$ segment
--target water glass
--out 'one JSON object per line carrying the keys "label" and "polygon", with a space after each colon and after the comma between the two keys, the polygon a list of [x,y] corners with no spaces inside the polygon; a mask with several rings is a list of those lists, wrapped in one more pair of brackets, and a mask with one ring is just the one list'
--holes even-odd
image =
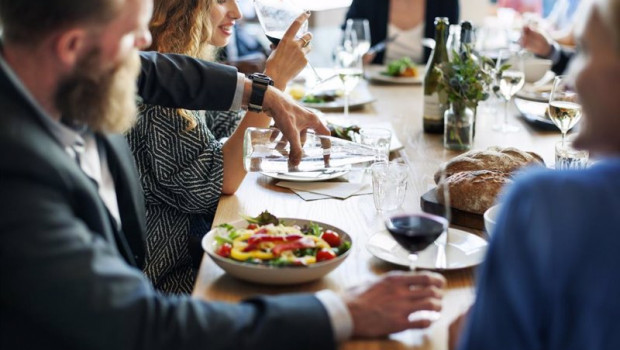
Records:
{"label": "water glass", "polygon": [[372,177],[373,193],[373,198],[376,210],[380,213],[392,211],[396,210],[401,207],[404,201],[408,180],[408,167],[406,164],[394,162],[375,162],[370,168]]}
{"label": "water glass", "polygon": [[577,150],[572,147],[572,142],[568,141],[558,141],[555,146],[555,168],[558,170],[581,169],[585,169],[588,164],[589,155],[587,151],[581,150]]}
{"label": "water glass", "polygon": [[376,149],[376,154],[375,161],[383,161],[387,162],[389,159],[389,154],[391,139],[392,134],[390,130],[382,128],[361,128],[359,132],[360,143],[366,145],[370,146]]}

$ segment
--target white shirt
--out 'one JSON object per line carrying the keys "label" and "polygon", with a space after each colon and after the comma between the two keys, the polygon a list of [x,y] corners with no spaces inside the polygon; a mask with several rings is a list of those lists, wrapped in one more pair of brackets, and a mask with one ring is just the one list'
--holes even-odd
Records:
{"label": "white shirt", "polygon": [[386,65],[392,61],[407,57],[411,58],[415,62],[422,63],[424,56],[424,51],[422,43],[425,25],[423,21],[415,27],[407,30],[403,30],[391,24],[388,25],[388,33],[387,37],[389,38],[397,34],[397,37],[386,45],[385,61]]}

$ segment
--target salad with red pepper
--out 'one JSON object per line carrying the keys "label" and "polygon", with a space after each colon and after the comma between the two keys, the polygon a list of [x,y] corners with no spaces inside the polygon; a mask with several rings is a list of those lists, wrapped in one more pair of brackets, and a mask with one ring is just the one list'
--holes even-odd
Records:
{"label": "salad with red pepper", "polygon": [[351,245],[350,241],[346,240],[333,230],[325,229],[318,224],[312,223],[303,226],[295,225],[287,225],[269,212],[265,211],[257,217],[244,217],[248,224],[245,228],[236,228],[229,224],[224,224],[217,226],[215,234],[215,254],[237,261],[254,264],[262,264],[270,266],[308,266],[319,262],[333,259],[349,250]]}

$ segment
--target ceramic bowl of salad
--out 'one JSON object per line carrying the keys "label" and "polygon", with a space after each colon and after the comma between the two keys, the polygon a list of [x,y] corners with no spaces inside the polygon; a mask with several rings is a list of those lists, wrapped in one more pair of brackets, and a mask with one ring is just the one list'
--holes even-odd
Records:
{"label": "ceramic bowl of salad", "polygon": [[351,237],[343,231],[334,226],[316,221],[296,218],[277,218],[266,211],[255,218],[246,217],[243,219],[217,226],[207,233],[202,240],[202,247],[212,260],[227,273],[242,280],[264,284],[278,285],[297,284],[313,281],[321,278],[339,266],[348,257],[352,243]]}

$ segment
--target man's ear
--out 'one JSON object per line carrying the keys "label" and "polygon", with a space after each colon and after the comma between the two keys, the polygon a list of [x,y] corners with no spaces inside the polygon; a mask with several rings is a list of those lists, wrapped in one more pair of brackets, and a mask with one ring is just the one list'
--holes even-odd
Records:
{"label": "man's ear", "polygon": [[60,63],[69,68],[75,65],[85,49],[87,42],[87,32],[83,29],[70,29],[59,34],[54,44],[54,49]]}

